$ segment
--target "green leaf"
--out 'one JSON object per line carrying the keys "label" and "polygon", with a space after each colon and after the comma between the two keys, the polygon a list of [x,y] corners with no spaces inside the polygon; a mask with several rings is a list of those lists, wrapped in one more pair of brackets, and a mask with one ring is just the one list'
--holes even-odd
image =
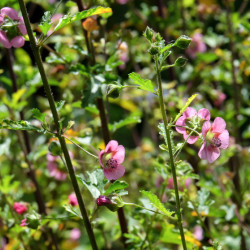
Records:
{"label": "green leaf", "polygon": [[0,129],[20,130],[35,131],[36,131],[40,133],[44,133],[46,131],[43,129],[41,129],[35,126],[34,126],[27,121],[22,120],[16,121],[9,120],[5,119],[4,118],[1,122],[0,120]]}
{"label": "green leaf", "polygon": [[167,45],[162,49],[161,50],[160,52],[161,54],[167,50],[171,49],[174,45],[174,43],[171,43]]}
{"label": "green leaf", "polygon": [[131,124],[140,123],[141,121],[140,117],[132,115],[128,117],[123,120],[122,120],[118,122],[113,123],[115,124],[111,124],[107,125],[109,126],[109,131],[110,129],[113,133],[114,132],[120,128]]}
{"label": "green leaf", "polygon": [[128,187],[128,184],[124,181],[120,181],[116,180],[115,182],[111,183],[111,184],[105,192],[104,195],[107,195],[112,193],[118,190],[120,190],[124,189]]}
{"label": "green leaf", "polygon": [[47,34],[53,23],[51,23],[51,16],[52,18],[51,12],[47,11],[46,11],[43,16],[42,18],[42,22],[39,25],[39,26],[41,30],[44,35],[48,35]]}
{"label": "green leaf", "polygon": [[45,118],[46,114],[45,113],[41,113],[39,109],[35,108],[31,110],[33,111],[32,112],[34,117],[35,118],[43,123],[45,123]]}
{"label": "green leaf", "polygon": [[172,212],[166,209],[159,199],[156,195],[149,191],[142,190],[141,193],[150,200],[151,204],[152,205],[157,209],[164,214],[169,217],[173,217],[174,212]]}
{"label": "green leaf", "polygon": [[79,209],[76,208],[71,205],[64,205],[64,207],[66,210],[67,211],[77,217],[81,219],[82,219],[82,217]]}
{"label": "green leaf", "polygon": [[60,100],[60,101],[56,103],[56,108],[58,112],[59,112],[64,105],[65,104],[65,100]]}
{"label": "green leaf", "polygon": [[112,11],[112,9],[111,8],[107,8],[99,6],[99,7],[94,8],[87,10],[85,10],[74,15],[69,15],[71,14],[66,15],[61,18],[60,18],[59,22],[55,28],[54,31],[57,31],[62,28],[69,24],[79,20],[81,20],[91,16],[106,13],[111,13]]}
{"label": "green leaf", "polygon": [[138,84],[139,85],[139,89],[145,90],[154,93],[154,89],[153,85],[151,81],[147,79],[146,80],[142,79],[140,75],[134,72],[129,74],[129,78],[133,80],[135,84]]}
{"label": "green leaf", "polygon": [[84,185],[85,185],[95,199],[97,199],[101,194],[105,192],[104,187],[108,181],[107,180],[104,176],[103,171],[102,169],[98,169],[94,171],[90,173],[91,172],[87,172],[88,176],[88,178],[87,179],[82,177],[83,176],[77,176],[77,179]]}
{"label": "green leaf", "polygon": [[199,94],[195,94],[193,95],[189,98],[184,106],[180,111],[178,115],[175,117],[174,122],[178,121],[177,120],[183,113],[191,103],[198,95]]}

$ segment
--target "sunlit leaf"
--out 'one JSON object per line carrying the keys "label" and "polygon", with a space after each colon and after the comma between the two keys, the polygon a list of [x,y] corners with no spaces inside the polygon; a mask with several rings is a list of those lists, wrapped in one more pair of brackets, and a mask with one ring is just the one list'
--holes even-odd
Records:
{"label": "sunlit leaf", "polygon": [[146,80],[142,79],[140,75],[134,72],[129,74],[129,78],[133,80],[135,84],[139,85],[139,87],[137,88],[144,90],[149,91],[153,93],[154,93],[154,89],[153,85],[151,81],[147,79]]}
{"label": "sunlit leaf", "polygon": [[59,22],[55,28],[54,31],[57,31],[67,25],[78,20],[81,20],[94,15],[102,14],[107,13],[111,13],[112,11],[112,9],[111,8],[99,7],[101,6],[87,10],[85,10],[74,15],[66,15],[61,18],[60,18]]}
{"label": "sunlit leaf", "polygon": [[150,191],[146,191],[142,190],[141,193],[150,200],[151,204],[152,205],[158,210],[164,214],[169,217],[173,217],[171,216],[175,213],[173,212],[172,212],[166,209],[157,196]]}
{"label": "sunlit leaf", "polygon": [[120,181],[116,180],[113,184],[112,182],[111,184],[105,192],[104,195],[107,195],[113,193],[115,191],[124,189],[128,187],[128,184],[124,181]]}
{"label": "sunlit leaf", "polygon": [[175,123],[178,119],[189,106],[194,99],[199,95],[197,94],[195,94],[191,96],[187,101],[184,106],[180,111],[178,115],[175,117],[174,121]]}

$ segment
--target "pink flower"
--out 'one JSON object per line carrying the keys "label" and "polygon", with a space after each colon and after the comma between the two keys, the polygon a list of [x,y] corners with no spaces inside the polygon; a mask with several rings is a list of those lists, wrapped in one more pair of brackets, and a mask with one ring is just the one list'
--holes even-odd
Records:
{"label": "pink flower", "polygon": [[23,214],[24,213],[28,210],[26,205],[25,205],[21,203],[15,202],[13,206],[13,209],[19,214]]}
{"label": "pink flower", "polygon": [[111,200],[107,197],[103,196],[99,196],[96,201],[98,207],[99,206],[104,206],[108,204],[112,204]]}
{"label": "pink flower", "polygon": [[188,55],[192,58],[195,58],[197,53],[201,53],[206,51],[206,46],[202,39],[203,38],[202,34],[198,33],[197,33],[192,37],[192,41],[190,45],[187,49],[186,51]]}
{"label": "pink flower", "polygon": [[[197,124],[197,129],[201,122],[205,120],[208,121],[210,120],[210,111],[204,108],[199,110],[197,115],[197,113],[196,110],[192,108],[188,107],[181,117],[176,121],[176,131],[179,133],[183,134],[185,140],[188,138],[190,131],[189,131],[183,126],[187,126],[193,129]],[[199,137],[200,136],[193,135],[189,137],[190,138],[186,141],[190,144],[194,144],[196,142]]]}
{"label": "pink flower", "polygon": [[64,172],[60,170],[59,171],[58,164],[55,162],[49,162],[48,161],[47,166],[49,173],[50,176],[55,178],[55,179],[59,181],[63,181],[67,178],[67,174]]}
{"label": "pink flower", "polygon": [[121,165],[120,164],[124,161],[125,155],[125,149],[122,145],[118,145],[118,142],[114,140],[111,140],[106,146],[105,150],[102,150],[99,154],[99,162],[103,169],[105,177],[109,180],[115,180],[123,176],[125,172],[125,168]]}
{"label": "pink flower", "polygon": [[[0,43],[2,43],[5,48],[9,48],[13,47],[18,48],[23,46],[25,42],[25,39],[21,36],[27,34],[27,31],[24,22],[23,17],[18,17],[18,12],[15,10],[11,8],[7,7],[0,9]],[[9,25],[10,21],[9,19],[12,19],[13,25]],[[7,23],[8,21],[8,25],[4,25],[5,23],[5,19]],[[18,24],[16,29],[16,24]]]}
{"label": "pink flower", "polygon": [[81,236],[81,231],[77,228],[75,228],[71,230],[70,235],[70,239],[74,241],[77,241]]}
{"label": "pink flower", "polygon": [[23,219],[21,222],[20,226],[23,227],[27,226],[27,222],[26,224],[27,219]]}
{"label": "pink flower", "polygon": [[214,105],[218,107],[219,106],[221,105],[226,98],[226,95],[222,92],[220,90],[217,97],[215,101],[214,99]]}
{"label": "pink flower", "polygon": [[209,163],[211,163],[215,161],[220,155],[220,147],[221,149],[225,149],[228,147],[229,143],[229,134],[227,130],[225,129],[226,125],[225,121],[221,118],[217,117],[214,121],[212,125],[209,121],[206,121],[203,125],[202,129],[202,133],[204,141],[198,154],[201,159],[207,159]]}
{"label": "pink flower", "polygon": [[201,226],[198,225],[194,227],[194,236],[197,240],[201,241],[203,238],[203,230]]}
{"label": "pink flower", "polygon": [[[52,154],[48,153],[46,156],[46,157],[48,161],[47,166],[49,173],[50,176],[55,178],[56,180],[60,181],[64,181],[67,177],[67,173],[64,172],[60,170],[58,165],[57,160],[61,158],[58,156],[53,156]],[[73,156],[72,152],[69,151],[70,158],[73,158]]]}
{"label": "pink flower", "polygon": [[185,181],[185,188],[187,188],[187,190],[192,183],[192,178],[187,178]]}
{"label": "pink flower", "polygon": [[73,206],[77,206],[78,205],[78,201],[76,196],[75,193],[71,193],[68,197],[69,201],[69,204]]}
{"label": "pink flower", "polygon": [[126,4],[128,1],[129,0],[116,0],[116,2],[122,5]]}

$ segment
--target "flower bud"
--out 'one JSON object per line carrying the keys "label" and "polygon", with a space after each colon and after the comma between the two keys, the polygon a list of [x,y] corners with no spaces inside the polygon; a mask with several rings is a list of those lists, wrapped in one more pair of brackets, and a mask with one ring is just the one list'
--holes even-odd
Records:
{"label": "flower bud", "polygon": [[153,35],[153,30],[148,27],[147,27],[144,33],[144,35],[149,42],[152,43]]}
{"label": "flower bud", "polygon": [[61,155],[62,153],[62,151],[60,146],[58,142],[52,141],[49,146],[49,150],[52,155],[54,156]]}
{"label": "flower bud", "polygon": [[117,196],[113,196],[111,199],[105,196],[99,196],[96,201],[98,207],[99,206],[106,206],[109,210],[113,211],[113,212],[118,210],[119,208],[124,206],[124,204],[121,198]]}
{"label": "flower bud", "polygon": [[185,65],[187,61],[188,60],[182,57],[178,57],[180,58],[177,58],[175,62],[175,66],[180,67],[181,67]]}
{"label": "flower bud", "polygon": [[120,94],[122,87],[114,84],[111,84],[107,86],[107,96],[113,98],[117,98],[121,95]]}
{"label": "flower bud", "polygon": [[29,214],[26,218],[25,224],[30,228],[35,229],[37,229],[40,224],[40,219],[38,214],[34,213],[33,214]]}
{"label": "flower bud", "polygon": [[159,54],[159,47],[152,45],[149,50],[149,52],[151,55],[155,55]]}
{"label": "flower bud", "polygon": [[187,48],[192,40],[190,37],[183,35],[179,37],[175,42],[175,46],[179,47],[177,48],[185,49]]}

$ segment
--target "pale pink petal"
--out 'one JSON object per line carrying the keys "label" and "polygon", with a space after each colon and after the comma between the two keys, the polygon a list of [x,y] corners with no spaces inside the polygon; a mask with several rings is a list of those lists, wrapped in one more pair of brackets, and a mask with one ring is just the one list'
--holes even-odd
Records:
{"label": "pale pink petal", "polygon": [[81,236],[81,231],[77,228],[75,228],[71,230],[70,235],[70,239],[74,241],[78,240]]}
{"label": "pale pink petal", "polygon": [[4,21],[4,15],[0,14],[0,26]]}
{"label": "pale pink petal", "polygon": [[18,26],[19,29],[22,34],[22,35],[26,35],[27,33],[26,27],[24,23],[23,17],[21,17],[23,16],[19,17],[19,22],[20,24]]}
{"label": "pale pink petal", "polygon": [[121,145],[119,145],[116,150],[115,154],[113,154],[112,158],[117,161],[118,164],[120,164],[124,161],[125,155],[125,148]]}
{"label": "pale pink petal", "polygon": [[204,143],[201,148],[198,154],[201,159],[207,159],[209,163],[211,163],[215,161],[220,155],[220,150],[218,148],[211,145],[206,146],[205,143]]}
{"label": "pale pink petal", "polygon": [[194,236],[196,239],[200,241],[204,238],[203,234],[203,230],[201,226],[198,225],[194,227]]}
{"label": "pale pink petal", "polygon": [[208,109],[203,108],[198,111],[198,116],[203,119],[209,121],[210,119],[210,113]]}
{"label": "pale pink petal", "polygon": [[207,121],[203,124],[202,128],[202,132],[203,138],[205,138],[207,133],[211,127],[211,123],[208,121]]}
{"label": "pale pink petal", "polygon": [[199,151],[198,156],[202,159],[207,159],[207,153],[205,149],[206,145],[206,142],[204,142],[201,147]]}
{"label": "pale pink petal", "polygon": [[12,46],[7,37],[5,32],[4,31],[0,31],[0,43],[2,43],[5,48],[11,48]]}
{"label": "pale pink petal", "polygon": [[125,172],[125,168],[121,165],[118,165],[117,168],[104,168],[103,171],[104,169],[104,174],[107,179],[110,180],[115,180],[123,176]]}
{"label": "pale pink petal", "polygon": [[219,140],[220,138],[221,144],[219,148],[226,149],[229,145],[229,132],[226,130],[225,130],[218,136]]}
{"label": "pale pink petal", "polygon": [[102,149],[99,154],[99,162],[103,169],[104,167],[104,166],[102,162],[102,158],[105,153],[104,149],[103,151]]}
{"label": "pale pink petal", "polygon": [[183,116],[181,116],[176,122],[176,130],[177,132],[182,134],[186,134],[186,128],[180,127],[177,126],[185,126],[185,119],[187,119]]}
{"label": "pale pink petal", "polygon": [[[193,144],[197,141],[199,137],[197,136],[190,136],[188,140],[187,141],[187,143],[192,144]],[[187,134],[185,134],[183,135],[185,140],[188,138],[189,135]]]}
{"label": "pale pink petal", "polygon": [[185,186],[188,190],[189,187],[192,183],[192,178],[187,178],[185,181]]}
{"label": "pale pink petal", "polygon": [[215,133],[221,133],[225,130],[226,126],[226,122],[221,117],[217,117],[217,119],[216,117],[212,125],[212,129],[211,131]]}
{"label": "pale pink petal", "polygon": [[118,142],[114,140],[112,140],[106,145],[105,152],[106,153],[110,153],[116,151],[116,150],[118,146]]}
{"label": "pale pink petal", "polygon": [[13,9],[8,7],[5,7],[1,9],[1,13],[3,16],[3,14],[8,16],[9,17],[14,20],[17,20],[18,18],[18,13],[17,11]]}
{"label": "pale pink petal", "polygon": [[197,116],[197,113],[195,109],[190,107],[189,106],[183,114],[184,117],[187,118],[191,118],[195,116],[196,114]]}
{"label": "pale pink petal", "polygon": [[25,40],[22,36],[18,36],[14,38],[13,38],[10,42],[12,46],[16,48],[20,48],[20,47],[24,46]]}
{"label": "pale pink petal", "polygon": [[47,160],[50,161],[57,161],[55,160],[59,158],[59,156],[53,156],[52,154],[48,153],[46,156]]}

